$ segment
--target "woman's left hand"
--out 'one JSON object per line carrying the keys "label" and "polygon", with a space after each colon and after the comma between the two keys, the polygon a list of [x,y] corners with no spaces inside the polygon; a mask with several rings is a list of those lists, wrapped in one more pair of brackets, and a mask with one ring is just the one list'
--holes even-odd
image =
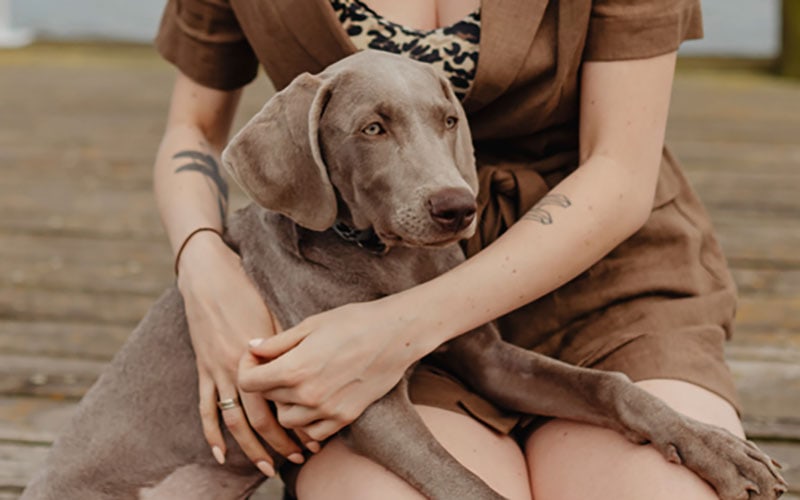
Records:
{"label": "woman's left hand", "polygon": [[412,340],[413,314],[402,314],[392,305],[391,296],[377,301],[351,304],[309,317],[294,327],[274,337],[252,341],[250,352],[243,357],[239,367],[238,384],[246,392],[257,392],[277,405],[279,422],[283,427],[300,430],[313,439],[322,441],[353,421],[372,403],[384,395],[399,382],[407,368],[435,346],[421,346]]}

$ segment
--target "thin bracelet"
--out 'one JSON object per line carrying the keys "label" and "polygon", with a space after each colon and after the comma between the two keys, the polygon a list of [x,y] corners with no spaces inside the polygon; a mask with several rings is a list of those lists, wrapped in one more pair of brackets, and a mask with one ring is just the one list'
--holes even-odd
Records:
{"label": "thin bracelet", "polygon": [[174,271],[177,278],[178,272],[179,261],[182,254],[190,239],[195,235],[201,232],[207,231],[212,232],[216,234],[221,238],[223,238],[223,234],[218,230],[212,227],[201,227],[194,230],[190,233],[185,238],[180,246],[175,258],[174,265]]}

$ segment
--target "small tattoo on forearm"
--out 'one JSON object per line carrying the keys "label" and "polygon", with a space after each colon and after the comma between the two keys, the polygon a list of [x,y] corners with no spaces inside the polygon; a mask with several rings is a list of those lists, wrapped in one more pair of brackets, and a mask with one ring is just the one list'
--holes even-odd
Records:
{"label": "small tattoo on forearm", "polygon": [[566,208],[570,207],[572,203],[566,196],[561,194],[552,193],[545,196],[521,218],[524,219],[536,221],[544,225],[549,225],[553,223],[553,218],[550,212],[551,209],[545,207],[553,206],[557,207]]}
{"label": "small tattoo on forearm", "polygon": [[199,151],[186,150],[179,152],[172,157],[176,159],[186,158],[190,161],[176,169],[175,173],[186,171],[195,171],[204,175],[210,179],[217,188],[217,200],[221,221],[224,223],[227,210],[228,200],[228,186],[221,172],[218,164],[212,155],[206,154]]}

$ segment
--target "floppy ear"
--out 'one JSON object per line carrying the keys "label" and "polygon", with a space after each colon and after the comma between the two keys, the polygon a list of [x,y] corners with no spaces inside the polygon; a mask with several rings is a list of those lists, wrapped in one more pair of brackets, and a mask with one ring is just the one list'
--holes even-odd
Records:
{"label": "floppy ear", "polygon": [[456,109],[458,114],[457,135],[454,156],[457,167],[462,176],[476,195],[478,192],[478,180],[472,139],[467,117],[462,105],[456,96],[452,88],[450,81],[439,73],[439,78],[447,98],[452,102]]}
{"label": "floppy ear", "polygon": [[320,152],[319,137],[319,121],[330,96],[330,83],[305,72],[295,78],[288,86],[269,100],[261,110],[241,129],[224,150],[222,156],[223,163],[244,191],[259,205],[287,216],[302,226],[319,232],[333,226],[337,212],[336,197]]}

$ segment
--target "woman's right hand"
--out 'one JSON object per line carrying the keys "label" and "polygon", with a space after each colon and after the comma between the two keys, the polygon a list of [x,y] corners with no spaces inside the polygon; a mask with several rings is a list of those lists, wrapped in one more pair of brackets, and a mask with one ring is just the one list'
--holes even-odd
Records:
{"label": "woman's right hand", "polygon": [[[178,287],[183,297],[191,339],[196,357],[199,383],[199,408],[204,434],[216,460],[221,464],[225,461],[226,448],[220,427],[217,404],[219,400],[232,399],[241,402],[234,408],[221,410],[224,423],[244,452],[266,476],[272,476],[275,472],[273,460],[256,436],[255,431],[278,453],[295,463],[303,463],[302,449],[278,423],[266,400],[259,395],[240,391],[237,386],[237,370],[240,358],[247,351],[249,339],[275,335],[278,330],[276,322],[252,282],[243,270],[239,256],[228,247],[217,234],[202,231],[192,237],[180,257]],[[318,445],[305,436],[297,436],[314,452]]]}

